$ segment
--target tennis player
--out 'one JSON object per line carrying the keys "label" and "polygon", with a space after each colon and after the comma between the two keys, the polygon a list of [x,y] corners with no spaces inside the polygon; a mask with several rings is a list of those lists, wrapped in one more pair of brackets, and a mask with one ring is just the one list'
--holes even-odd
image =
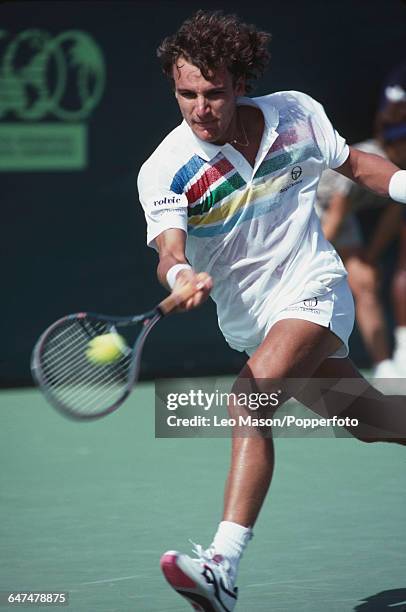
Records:
{"label": "tennis player", "polygon": [[[167,136],[141,168],[138,183],[140,199],[146,215],[148,244],[159,252],[158,279],[173,292],[188,282],[196,283],[197,293],[183,305],[188,310],[204,302],[210,293],[216,304],[220,328],[230,346],[250,356],[234,386],[234,390],[244,388],[248,380],[259,390],[272,391],[274,379],[349,378],[359,381],[365,393],[355,394],[343,414],[361,418],[368,412],[367,429],[352,432],[359,438],[371,441],[389,438],[380,431],[406,431],[399,417],[399,401],[387,400],[382,411],[383,397],[366,383],[348,358],[348,339],[353,326],[354,308],[343,265],[331,244],[324,238],[313,203],[322,170],[331,168],[374,191],[406,203],[406,173],[387,160],[350,148],[328,120],[322,106],[308,95],[294,91],[279,92],[255,98],[246,97],[254,80],[261,76],[269,60],[268,34],[223,13],[199,11],[162,43],[157,51],[165,73],[169,77],[184,121]],[[167,581],[198,610],[230,612],[237,603],[236,576],[240,559],[252,535],[252,530],[271,481],[274,459],[272,437],[258,433],[248,436],[233,435],[231,465],[226,486],[223,519],[208,550],[196,544],[194,557],[173,551],[164,554],[160,563]],[[295,395],[310,406],[316,403],[304,384]],[[232,415],[238,408],[232,405],[228,408]]]}

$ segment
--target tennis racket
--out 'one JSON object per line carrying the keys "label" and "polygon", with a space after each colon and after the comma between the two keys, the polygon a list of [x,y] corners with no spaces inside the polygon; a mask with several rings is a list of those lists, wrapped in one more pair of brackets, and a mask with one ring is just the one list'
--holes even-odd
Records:
{"label": "tennis racket", "polygon": [[[147,336],[159,320],[176,309],[181,304],[196,293],[197,289],[189,283],[176,293],[171,294],[150,311],[137,316],[127,317],[114,317],[82,312],[65,316],[49,326],[39,338],[32,353],[31,366],[33,378],[51,405],[69,417],[82,420],[90,420],[102,417],[116,410],[126,399],[136,384],[140,368],[142,350]],[[108,363],[95,363],[89,360],[87,353],[90,341],[99,336],[118,333],[127,341],[120,349],[116,358]]]}

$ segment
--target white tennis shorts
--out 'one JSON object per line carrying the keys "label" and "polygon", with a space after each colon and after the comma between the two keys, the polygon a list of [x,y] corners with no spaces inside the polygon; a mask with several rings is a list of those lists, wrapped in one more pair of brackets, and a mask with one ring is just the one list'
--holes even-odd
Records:
{"label": "white tennis shorts", "polygon": [[[287,307],[270,317],[270,319],[264,331],[263,340],[274,324],[281,320],[288,319],[301,319],[316,323],[331,330],[337,336],[341,339],[342,344],[335,354],[330,357],[340,358],[344,358],[348,356],[349,350],[348,344],[350,335],[354,325],[354,301],[346,278],[345,278],[332,287],[331,291],[326,294],[295,303]],[[246,349],[247,354],[251,356],[261,344]]]}

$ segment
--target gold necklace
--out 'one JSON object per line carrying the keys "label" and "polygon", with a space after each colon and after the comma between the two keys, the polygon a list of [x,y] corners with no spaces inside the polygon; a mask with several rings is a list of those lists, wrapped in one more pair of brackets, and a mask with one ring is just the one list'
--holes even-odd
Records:
{"label": "gold necklace", "polygon": [[244,147],[250,146],[249,145],[249,141],[242,120],[239,115],[237,110],[237,122],[239,122],[242,129],[243,134],[245,142],[241,142],[236,139],[231,140],[231,143],[234,144]]}

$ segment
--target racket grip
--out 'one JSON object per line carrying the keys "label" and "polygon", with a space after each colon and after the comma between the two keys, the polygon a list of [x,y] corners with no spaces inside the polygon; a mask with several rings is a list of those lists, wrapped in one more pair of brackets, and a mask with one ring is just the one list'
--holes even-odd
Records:
{"label": "racket grip", "polygon": [[162,313],[163,315],[167,315],[173,311],[189,298],[193,296],[199,290],[194,286],[190,282],[177,291],[172,293],[161,302],[158,304],[158,308]]}

